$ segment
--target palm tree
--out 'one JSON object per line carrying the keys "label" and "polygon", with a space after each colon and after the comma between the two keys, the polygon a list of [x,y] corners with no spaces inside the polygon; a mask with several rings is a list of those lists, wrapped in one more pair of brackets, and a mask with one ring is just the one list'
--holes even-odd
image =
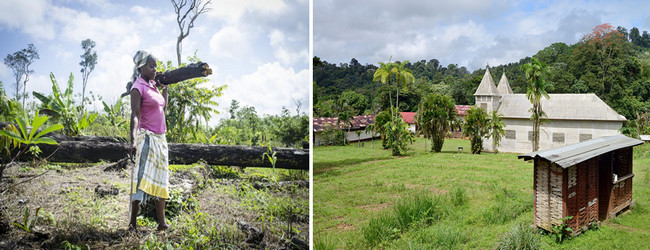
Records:
{"label": "palm tree", "polygon": [[479,154],[482,150],[482,138],[488,135],[489,131],[488,120],[488,116],[486,112],[482,109],[478,107],[473,107],[468,110],[463,127],[463,136],[469,136],[471,141],[471,150],[473,154]]}
{"label": "palm tree", "polygon": [[366,132],[370,132],[371,134],[371,148],[374,148],[374,138],[376,129],[375,124],[370,124],[366,126],[365,129]]}
{"label": "palm tree", "polygon": [[541,99],[542,95],[548,99],[550,98],[546,90],[548,84],[545,78],[550,76],[550,68],[544,63],[533,57],[530,62],[521,66],[521,70],[525,72],[525,76],[529,84],[527,89],[526,96],[534,106],[529,110],[532,112],[531,119],[533,122],[533,151],[539,151],[539,139],[540,127],[543,122],[543,118],[547,115],[542,111]]}
{"label": "palm tree", "polygon": [[392,74],[396,75],[397,83],[397,87],[396,104],[395,108],[399,111],[399,88],[401,87],[405,90],[406,90],[408,83],[412,83],[415,79],[410,69],[404,67],[409,61],[407,60],[398,64],[395,63],[392,69]]}
{"label": "palm tree", "polygon": [[[395,63],[390,62],[390,58],[388,63],[380,62],[379,63],[380,67],[377,69],[373,75],[373,81],[379,81],[383,84],[387,84],[389,88],[389,101],[391,108],[391,116],[394,116],[392,107],[392,96],[390,91],[391,87],[391,85],[390,81],[393,69]],[[392,60],[392,55],[391,58]]]}
{"label": "palm tree", "polygon": [[416,122],[421,130],[426,136],[430,136],[432,143],[431,151],[440,152],[443,146],[445,134],[451,129],[452,121],[454,121],[457,114],[454,103],[450,97],[437,94],[431,94],[426,96],[419,106],[416,116]]}
{"label": "palm tree", "polygon": [[490,135],[488,136],[492,137],[493,141],[493,149],[495,154],[498,153],[498,146],[500,146],[500,142],[505,133],[504,129],[505,125],[503,121],[503,116],[500,114],[495,110],[490,113],[490,118],[489,125]]}

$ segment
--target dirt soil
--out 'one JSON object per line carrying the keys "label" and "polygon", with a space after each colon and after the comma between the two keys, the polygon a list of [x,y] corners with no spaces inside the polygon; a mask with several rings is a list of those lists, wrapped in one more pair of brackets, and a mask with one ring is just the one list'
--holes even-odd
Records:
{"label": "dirt soil", "polygon": [[[29,168],[24,164],[6,169],[0,187],[0,249],[18,249],[85,248],[97,249],[152,248],[170,246],[174,248],[193,246],[242,249],[254,248],[297,249],[296,245],[289,242],[308,242],[309,229],[308,212],[290,223],[278,217],[270,219],[261,209],[251,208],[242,195],[242,185],[253,181],[244,178],[226,179],[209,178],[208,167],[190,168],[174,172],[169,180],[175,190],[179,190],[182,201],[175,204],[182,209],[174,216],[167,215],[167,222],[172,227],[164,232],[157,232],[155,219],[139,218],[139,229],[135,232],[127,230],[129,210],[130,164],[120,170],[109,163],[93,165],[89,164],[61,165],[51,164],[44,167]],[[295,184],[290,192],[287,188],[263,188],[269,194],[308,202],[308,190]],[[34,221],[28,231],[21,225],[28,224],[30,220]],[[27,208],[30,214],[25,222],[25,212]],[[167,205],[168,213],[172,206],[168,200]]]}

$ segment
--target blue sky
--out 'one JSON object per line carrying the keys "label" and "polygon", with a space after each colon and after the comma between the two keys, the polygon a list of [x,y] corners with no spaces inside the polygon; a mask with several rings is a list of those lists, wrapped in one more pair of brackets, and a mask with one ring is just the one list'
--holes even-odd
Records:
{"label": "blue sky", "polygon": [[[90,76],[86,94],[90,91],[113,104],[123,91],[132,69],[132,58],[136,51],[142,49],[150,51],[161,60],[172,60],[176,66],[175,42],[179,31],[175,20],[176,16],[170,1],[45,0],[2,0],[0,4],[0,53],[4,60],[6,55],[27,47],[28,43],[35,43],[41,57],[31,67],[35,72],[28,83],[27,90],[51,93],[49,75],[52,71],[60,84],[65,83],[71,71],[75,76],[75,93],[81,93],[80,56],[83,52],[80,43],[88,37],[97,43],[98,64]],[[237,1],[212,0],[212,11],[198,18],[190,34],[183,42],[182,60],[198,51],[198,57],[209,64],[213,70],[209,84],[218,85],[228,85],[223,96],[217,99],[222,118],[226,115],[232,99],[238,100],[242,106],[254,106],[260,114],[279,114],[283,105],[295,111],[294,100],[301,101],[303,113],[309,111],[309,94],[311,83],[309,68],[309,0],[241,0]],[[0,68],[0,78],[10,97],[14,95],[13,85],[15,81],[11,70],[2,64]],[[91,108],[101,109],[101,102],[91,104]]]}
{"label": "blue sky", "polygon": [[358,1],[329,0],[314,0],[314,23],[313,54],[330,63],[349,63],[353,57],[363,64],[376,64],[380,61],[386,61],[392,56],[393,60],[408,60],[413,61],[438,59],[442,65],[457,64],[472,70],[485,67],[486,63],[496,65],[516,62],[527,56],[532,56],[538,51],[555,42],[576,43],[585,34],[591,32],[596,25],[607,23],[629,29],[636,26],[640,30],[650,30],[650,20],[648,13],[650,1],[594,1],[576,0],[572,1],[456,0],[427,1],[411,0],[394,1],[390,0]]}

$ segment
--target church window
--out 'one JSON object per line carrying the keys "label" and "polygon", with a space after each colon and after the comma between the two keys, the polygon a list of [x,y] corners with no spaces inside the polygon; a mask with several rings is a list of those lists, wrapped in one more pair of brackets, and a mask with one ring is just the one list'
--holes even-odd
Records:
{"label": "church window", "polygon": [[516,131],[514,130],[505,130],[505,137],[506,139],[510,139],[515,140],[516,138]]}
{"label": "church window", "polygon": [[564,143],[565,139],[564,133],[553,133],[553,142],[560,143]]}
{"label": "church window", "polygon": [[529,131],[528,134],[528,141],[531,141],[532,143],[533,139],[533,131]]}
{"label": "church window", "polygon": [[587,141],[588,140],[592,139],[592,134],[579,134],[579,142]]}

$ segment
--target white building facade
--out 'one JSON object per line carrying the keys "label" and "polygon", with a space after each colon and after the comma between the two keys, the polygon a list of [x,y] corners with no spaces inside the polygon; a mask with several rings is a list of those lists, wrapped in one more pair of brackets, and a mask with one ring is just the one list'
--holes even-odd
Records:
{"label": "white building facade", "polygon": [[[547,120],[540,128],[540,150],[552,149],[596,138],[620,134],[619,130],[622,126],[626,119],[615,111],[594,94],[549,94],[549,98],[542,97],[541,105]],[[532,105],[525,94],[513,94],[504,72],[502,76],[497,89],[488,69],[475,93],[477,106],[489,112],[496,110],[503,116],[505,135],[497,148],[499,152],[527,153],[533,151],[532,144],[532,131],[533,125],[530,119]],[[487,151],[494,151],[493,138],[483,138],[483,148]]]}

